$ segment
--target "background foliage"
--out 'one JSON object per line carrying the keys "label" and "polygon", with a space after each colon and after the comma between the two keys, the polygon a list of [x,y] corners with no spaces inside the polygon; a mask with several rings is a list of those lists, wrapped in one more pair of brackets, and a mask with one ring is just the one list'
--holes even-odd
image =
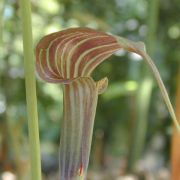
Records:
{"label": "background foliage", "polygon": [[[127,164],[133,137],[132,133],[137,120],[136,94],[140,83],[144,74],[144,67],[142,59],[135,54],[119,51],[107,61],[97,68],[93,75],[96,80],[106,76],[109,78],[109,86],[106,92],[99,97],[90,162],[90,177],[94,172],[96,175],[104,170],[109,176],[108,180],[128,172]],[[18,0],[1,0],[1,32],[0,71],[0,173],[10,171],[21,176],[26,176],[28,173],[28,138],[25,101],[24,75],[22,55],[22,32]],[[146,41],[146,37],[148,32],[147,20],[150,13],[150,8],[149,1],[143,0],[135,1],[137,0],[91,0],[87,1],[79,0],[32,0],[32,13],[34,44],[34,48],[40,38],[49,33],[65,29],[71,27],[85,26],[115,34],[137,41]],[[169,175],[170,143],[172,131],[171,120],[156,84],[154,83],[148,114],[148,118],[143,120],[148,122],[148,126],[143,145],[143,152],[135,172],[146,174],[150,174],[154,176]],[[156,41],[153,56],[174,105],[177,83],[177,72],[179,67],[180,57],[180,24],[179,20],[180,5],[179,0],[161,0],[159,8],[158,23],[156,34]],[[43,168],[44,175],[47,176],[58,170],[58,151],[60,131],[60,122],[62,118],[63,106],[63,98],[61,86],[42,82],[37,78],[38,109],[39,113],[40,136]]]}

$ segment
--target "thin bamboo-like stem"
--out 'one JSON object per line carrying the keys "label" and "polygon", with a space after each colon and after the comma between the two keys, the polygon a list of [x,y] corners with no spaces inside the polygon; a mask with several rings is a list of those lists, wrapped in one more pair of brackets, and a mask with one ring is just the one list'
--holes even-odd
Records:
{"label": "thin bamboo-like stem", "polygon": [[22,22],[23,30],[23,38],[24,56],[25,62],[24,60],[25,72],[25,77],[26,95],[27,105],[28,125],[29,134],[30,148],[31,168],[31,179],[34,180],[41,180],[41,167],[40,154],[39,133],[38,123],[37,104],[36,92],[35,71],[35,65],[33,53],[33,46],[31,18],[31,5],[29,0],[20,0],[20,5]]}
{"label": "thin bamboo-like stem", "polygon": [[4,4],[4,0],[1,0],[0,3],[0,48],[3,43],[3,18]]}

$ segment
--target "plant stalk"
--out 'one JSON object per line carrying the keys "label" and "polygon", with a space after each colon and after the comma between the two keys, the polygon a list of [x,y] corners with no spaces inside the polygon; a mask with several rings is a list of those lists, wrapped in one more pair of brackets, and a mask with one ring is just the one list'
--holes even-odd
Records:
{"label": "plant stalk", "polygon": [[3,19],[4,5],[4,0],[1,0],[0,3],[0,48],[3,43]]}
{"label": "plant stalk", "polygon": [[37,103],[36,89],[35,72],[35,65],[34,58],[32,32],[31,11],[31,7],[30,0],[20,0],[20,6],[22,22],[23,32],[23,38],[24,58],[25,78],[26,96],[27,106],[28,126],[29,135],[30,147],[30,153],[31,173],[31,179],[34,180],[41,180],[41,168],[40,153],[39,132],[38,122]]}

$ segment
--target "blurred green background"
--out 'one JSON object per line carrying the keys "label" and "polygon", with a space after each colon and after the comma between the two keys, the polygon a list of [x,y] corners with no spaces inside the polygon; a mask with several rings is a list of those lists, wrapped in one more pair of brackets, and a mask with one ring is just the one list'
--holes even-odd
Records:
{"label": "blurred green background", "polygon": [[[135,54],[123,51],[119,51],[98,67],[92,76],[97,80],[106,76],[109,78],[109,86],[105,93],[99,96],[99,100],[96,114],[89,171],[88,175],[89,179],[96,180],[106,179],[108,180],[115,179],[132,174],[132,177],[145,178],[152,177],[157,179],[164,178],[168,180],[170,177],[170,143],[172,132],[172,122],[157,85],[141,57]],[[157,66],[174,105],[177,85],[177,73],[180,66],[180,0],[174,0],[85,0],[32,0],[32,14],[34,46],[35,47],[40,38],[50,33],[73,27],[85,26],[122,36],[135,41],[144,41],[147,45],[147,50]],[[0,73],[0,177],[4,180],[9,176],[13,179],[14,175],[27,179],[29,170],[29,156],[27,122],[24,77],[21,18],[20,20],[19,4],[17,0],[0,0],[0,13]],[[37,76],[37,90],[40,134],[43,175],[44,179],[55,179],[58,175],[58,152],[63,106],[63,97],[61,85],[50,84],[43,82]]]}

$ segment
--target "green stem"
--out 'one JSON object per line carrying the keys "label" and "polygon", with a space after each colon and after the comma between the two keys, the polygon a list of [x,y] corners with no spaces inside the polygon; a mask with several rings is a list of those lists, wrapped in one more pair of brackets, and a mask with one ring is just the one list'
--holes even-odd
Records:
{"label": "green stem", "polygon": [[0,47],[3,43],[3,19],[4,5],[4,0],[1,0],[0,3]]}
{"label": "green stem", "polygon": [[25,62],[24,60],[25,72],[25,77],[26,95],[27,105],[28,125],[29,134],[30,148],[31,168],[31,179],[34,180],[41,180],[41,167],[40,154],[39,133],[38,123],[37,104],[36,92],[35,71],[35,65],[33,53],[33,47],[31,17],[31,5],[29,0],[20,0],[20,6],[22,19],[23,33],[23,38],[24,56]]}

